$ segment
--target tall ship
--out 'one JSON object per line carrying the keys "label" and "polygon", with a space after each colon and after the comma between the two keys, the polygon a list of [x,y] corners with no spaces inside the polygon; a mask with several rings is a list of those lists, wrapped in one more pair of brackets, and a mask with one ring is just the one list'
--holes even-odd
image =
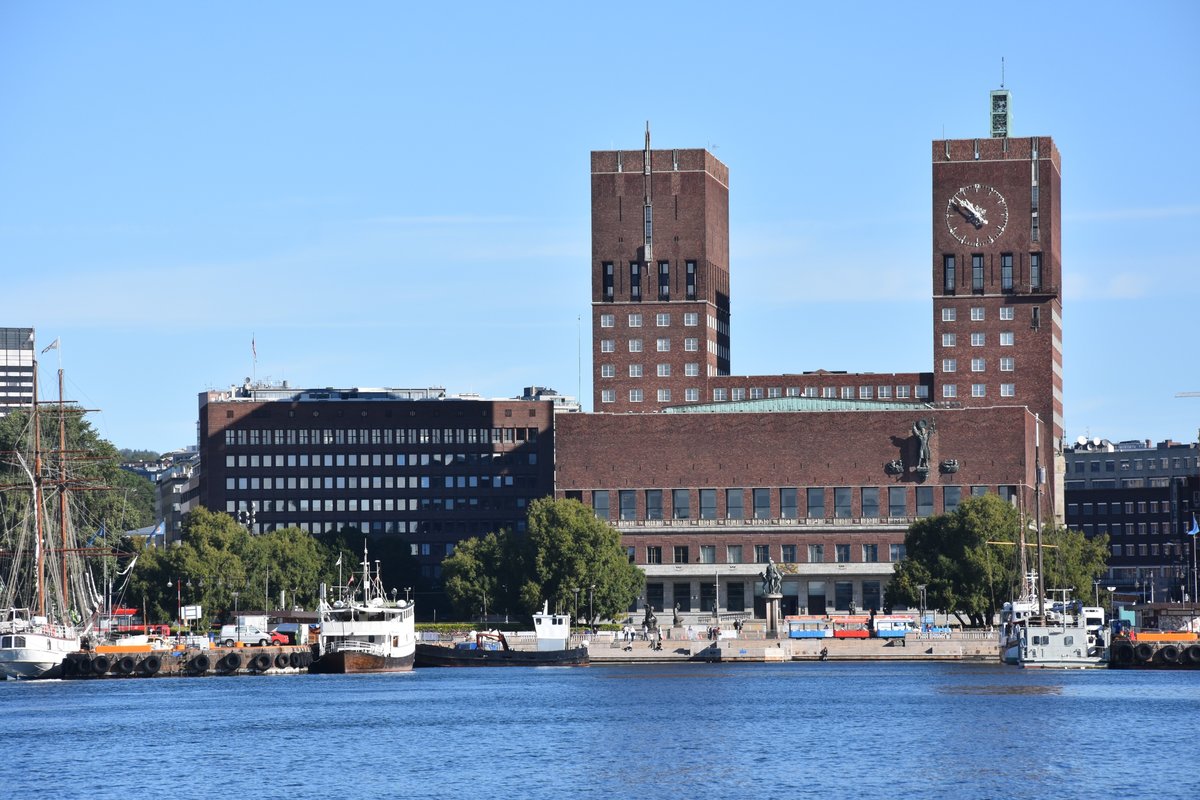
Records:
{"label": "tall ship", "polygon": [[358,586],[342,586],[338,587],[339,597],[330,602],[324,583],[320,588],[318,611],[319,629],[315,660],[309,667],[310,672],[326,674],[382,673],[410,671],[413,667],[415,647],[415,626],[414,603],[408,600],[388,599],[383,588],[378,561],[373,569],[364,543],[361,580]]}
{"label": "tall ship", "polygon": [[584,666],[590,662],[587,646],[570,647],[571,619],[569,615],[548,612],[548,602],[544,602],[542,611],[533,615],[536,649],[514,649],[502,632],[479,632],[470,640],[449,645],[422,643],[416,644],[416,663],[418,667],[454,666]]}
{"label": "tall ship", "polygon": [[80,649],[81,637],[90,631],[101,603],[81,560],[86,549],[78,547],[71,522],[69,491],[83,481],[69,472],[65,443],[65,418],[69,410],[62,398],[63,372],[58,369],[58,448],[47,450],[43,437],[37,382],[37,360],[33,359],[33,397],[28,415],[11,417],[26,424],[13,448],[2,455],[5,464],[0,511],[3,539],[0,549],[3,587],[0,591],[0,675],[13,680],[60,677],[65,656]]}

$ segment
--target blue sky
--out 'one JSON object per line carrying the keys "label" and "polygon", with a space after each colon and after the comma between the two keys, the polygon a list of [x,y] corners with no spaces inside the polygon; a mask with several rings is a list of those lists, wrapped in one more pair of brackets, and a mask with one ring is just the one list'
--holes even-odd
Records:
{"label": "blue sky", "polygon": [[1013,95],[1014,135],[1053,135],[1062,154],[1066,425],[1068,436],[1195,440],[1200,398],[1175,398],[1176,391],[1200,391],[1196,363],[1200,217],[1198,110],[1200,3],[1005,3],[1002,14],[984,7],[907,3],[729,5],[701,3],[514,4],[288,3],[77,3],[10,0],[0,6],[0,325],[37,327],[40,347],[59,336],[70,395],[101,411],[92,420],[117,446],[164,450],[195,443],[198,393],[251,375],[251,337],[258,346],[257,377],[306,386],[445,386],[449,391],[511,397],[533,383],[589,399],[589,150],[640,147],[646,119],[657,147],[710,147],[731,171],[732,367],[736,375],[810,370],[923,371],[932,369],[930,277],[930,140],[986,136],[988,91],[999,86],[1001,56]]}

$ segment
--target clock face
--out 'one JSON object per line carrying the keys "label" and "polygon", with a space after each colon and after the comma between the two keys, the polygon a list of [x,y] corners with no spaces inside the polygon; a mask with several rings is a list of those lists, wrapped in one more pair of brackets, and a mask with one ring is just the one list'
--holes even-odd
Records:
{"label": "clock face", "polygon": [[980,247],[992,244],[1002,235],[1007,225],[1009,216],[1007,204],[1002,194],[996,188],[983,184],[976,183],[959,188],[949,199],[945,213],[947,226],[952,236],[962,244],[971,247]]}

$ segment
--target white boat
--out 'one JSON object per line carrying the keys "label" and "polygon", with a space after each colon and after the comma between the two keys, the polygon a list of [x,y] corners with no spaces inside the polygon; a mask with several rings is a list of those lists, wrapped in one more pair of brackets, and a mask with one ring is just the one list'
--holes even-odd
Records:
{"label": "white boat", "polygon": [[317,658],[309,668],[313,673],[336,674],[394,672],[410,671],[413,666],[416,640],[415,629],[414,603],[407,600],[388,600],[380,578],[378,561],[373,573],[364,543],[361,583],[352,590],[348,587],[339,587],[342,597],[330,603],[326,595],[326,587],[322,583],[318,611],[319,625]]}
{"label": "white boat", "polygon": [[[65,455],[60,449],[57,474],[50,472],[44,458],[37,393],[37,363],[34,359],[34,399],[29,416],[30,460],[16,452],[16,464],[28,479],[29,502],[11,535],[10,570],[0,595],[0,675],[6,678],[27,679],[59,677],[66,656],[80,649],[81,631],[75,626],[92,615],[82,582],[71,583],[81,569],[69,526],[68,489]],[[46,523],[47,494],[51,495],[57,510],[58,530],[51,534]],[[62,370],[59,370],[59,443],[64,440],[64,413],[62,409]]]}
{"label": "white boat", "polygon": [[1027,617],[1018,625],[1018,664],[1024,668],[1081,669],[1107,666],[1108,652],[1105,630],[1105,612],[1100,607],[1083,607],[1080,603],[1067,603],[1064,589],[1064,601],[1047,606],[1047,618]]}

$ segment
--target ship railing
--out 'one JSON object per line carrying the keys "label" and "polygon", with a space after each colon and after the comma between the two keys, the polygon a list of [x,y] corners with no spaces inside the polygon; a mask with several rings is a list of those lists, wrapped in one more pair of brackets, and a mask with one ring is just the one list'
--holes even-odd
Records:
{"label": "ship railing", "polygon": [[374,655],[384,655],[384,649],[382,645],[351,639],[349,640],[342,640],[331,643],[329,647],[329,652],[356,652]]}

